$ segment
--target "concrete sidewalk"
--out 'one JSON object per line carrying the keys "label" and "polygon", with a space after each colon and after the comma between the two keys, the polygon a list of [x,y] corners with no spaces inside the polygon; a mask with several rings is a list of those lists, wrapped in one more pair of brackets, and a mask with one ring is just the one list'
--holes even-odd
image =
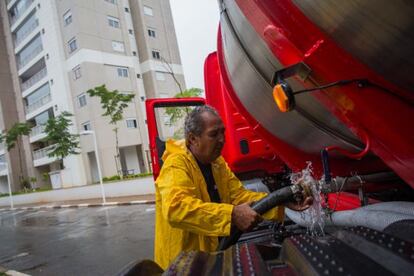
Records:
{"label": "concrete sidewalk", "polygon": [[[155,194],[147,194],[145,195],[138,195],[118,197],[114,197],[106,198],[106,203],[103,203],[102,198],[94,198],[78,200],[63,201],[43,203],[29,204],[15,205],[13,210],[23,210],[46,209],[73,208],[88,207],[116,206],[117,205],[121,206],[125,205],[146,204],[155,204]],[[0,207],[0,210],[10,210],[10,207]]]}
{"label": "concrete sidewalk", "polygon": [[[23,194],[13,196],[14,208],[30,208],[35,209],[42,208],[87,207],[102,206],[102,194],[101,185],[97,184],[87,185],[39,192]],[[154,202],[155,185],[152,176],[128,180],[124,180],[115,182],[107,183],[103,185],[106,197],[106,205],[126,205],[152,203]],[[0,209],[10,209],[10,201],[9,197],[0,197]]]}

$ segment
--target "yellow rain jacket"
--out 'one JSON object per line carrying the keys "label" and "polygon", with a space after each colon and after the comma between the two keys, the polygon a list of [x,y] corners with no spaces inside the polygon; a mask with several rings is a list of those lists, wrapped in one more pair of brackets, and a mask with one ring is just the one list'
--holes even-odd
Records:
{"label": "yellow rain jacket", "polygon": [[[229,168],[222,156],[212,163],[212,172],[220,195],[221,203],[211,203],[209,196],[206,183],[197,163],[191,152],[187,149],[183,140],[179,141],[169,140],[166,144],[166,150],[163,156],[164,163],[160,174],[155,183],[156,189],[156,214],[155,237],[155,261],[165,270],[181,251],[187,251],[196,250],[210,252],[216,250],[219,236],[229,236],[231,224],[231,214],[235,205],[258,200],[264,197],[267,193],[259,193],[246,190]],[[284,207],[276,207],[263,216],[268,219],[275,219],[282,220],[284,216]]]}

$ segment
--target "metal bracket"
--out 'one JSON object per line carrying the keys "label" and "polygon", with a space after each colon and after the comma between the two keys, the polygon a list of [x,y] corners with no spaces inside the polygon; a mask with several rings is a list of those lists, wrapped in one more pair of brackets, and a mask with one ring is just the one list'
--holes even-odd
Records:
{"label": "metal bracket", "polygon": [[303,81],[305,81],[309,76],[312,71],[310,67],[303,62],[300,62],[293,65],[289,66],[277,71],[274,73],[272,78],[271,83],[273,86],[280,82],[280,80],[283,80],[293,76],[297,76]]}

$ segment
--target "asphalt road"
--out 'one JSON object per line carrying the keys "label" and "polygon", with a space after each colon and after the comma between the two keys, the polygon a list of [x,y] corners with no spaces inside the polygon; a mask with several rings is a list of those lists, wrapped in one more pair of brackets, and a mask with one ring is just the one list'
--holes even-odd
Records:
{"label": "asphalt road", "polygon": [[32,275],[114,275],[130,262],[140,259],[153,259],[154,219],[154,205],[133,205],[131,206],[117,206],[90,208],[71,208],[50,210],[0,211],[0,266]]}

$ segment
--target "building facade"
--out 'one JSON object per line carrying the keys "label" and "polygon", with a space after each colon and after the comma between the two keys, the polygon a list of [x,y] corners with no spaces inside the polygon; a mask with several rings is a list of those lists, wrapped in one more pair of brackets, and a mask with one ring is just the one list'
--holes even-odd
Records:
{"label": "building facade", "polygon": [[[92,130],[96,136],[103,176],[143,173],[150,170],[147,133],[144,101],[148,98],[173,96],[185,86],[169,1],[158,0],[8,0],[0,2],[1,18],[0,42],[1,70],[0,120],[0,129],[5,131],[16,122],[28,122],[32,129],[29,137],[23,137],[20,147],[8,152],[0,147],[0,177],[0,193],[4,191],[7,183],[4,172],[8,170],[15,191],[20,187],[19,177],[32,178],[35,186],[50,184],[55,188],[83,185],[99,181],[92,135],[80,135],[81,154],[69,156],[63,160],[48,157],[47,153],[53,146],[45,143],[44,125],[48,119],[67,111],[73,114],[71,132],[76,134]],[[104,117],[99,98],[89,97],[85,91],[103,84],[110,90],[117,90],[122,93],[134,95],[134,99],[124,111],[124,120],[117,123],[120,155],[117,159],[114,125],[109,124],[109,119]],[[163,131],[170,131],[168,127],[163,126]],[[2,167],[5,162],[8,168]]]}

